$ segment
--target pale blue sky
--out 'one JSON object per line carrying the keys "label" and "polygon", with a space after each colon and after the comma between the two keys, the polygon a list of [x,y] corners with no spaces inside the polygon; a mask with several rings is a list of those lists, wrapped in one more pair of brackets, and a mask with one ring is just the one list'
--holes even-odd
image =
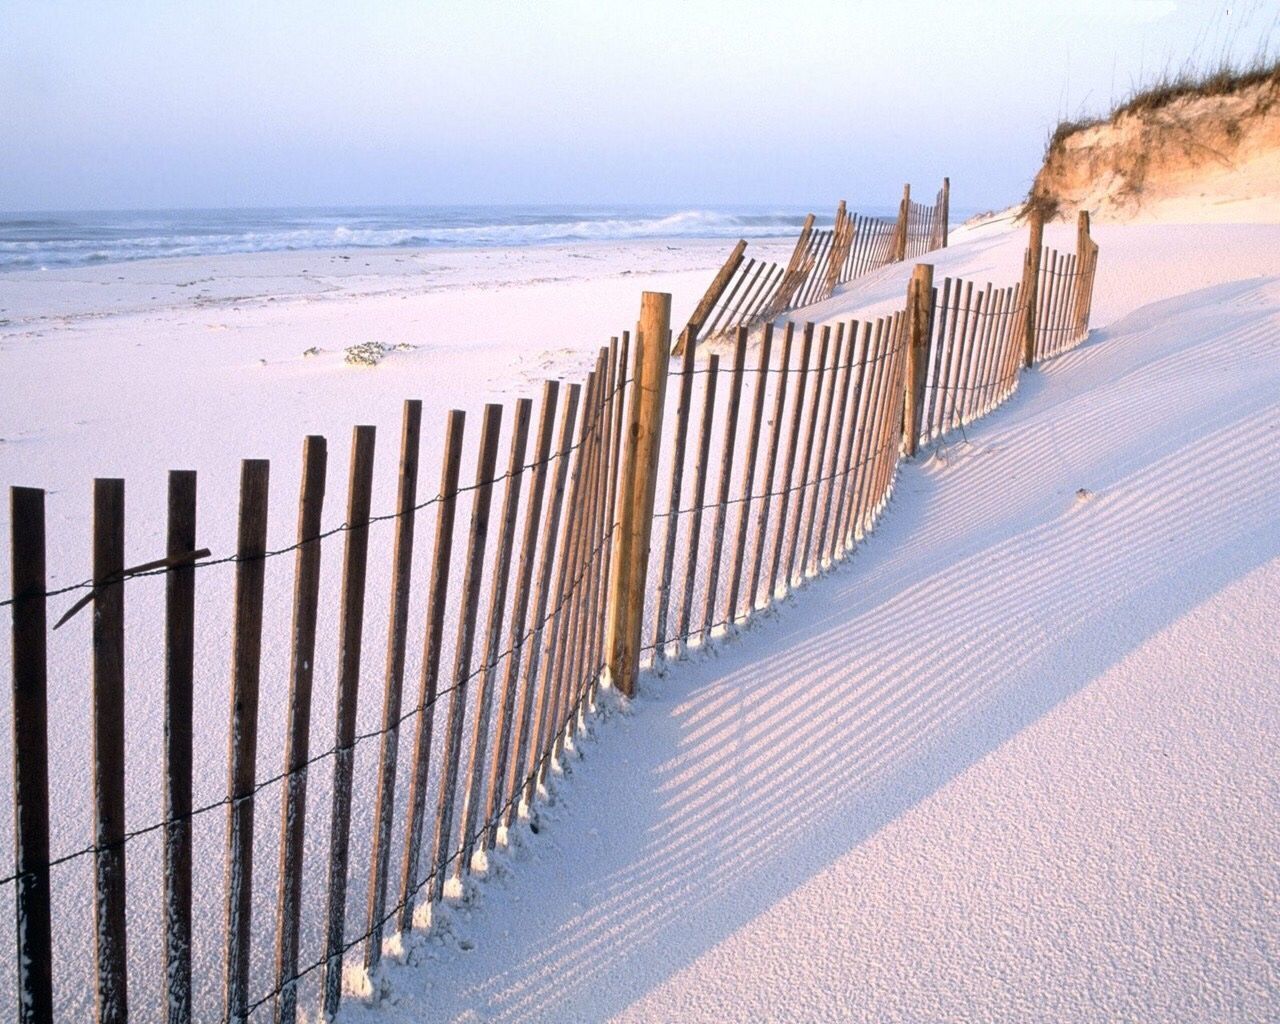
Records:
{"label": "pale blue sky", "polygon": [[1005,205],[1026,191],[1047,133],[1061,114],[1105,107],[1134,80],[1192,56],[1211,61],[1226,49],[1250,57],[1274,27],[1276,5],[1268,0],[1079,0],[1075,2],[737,2],[431,2],[95,2],[0,0],[0,210],[347,204],[540,203],[803,204],[843,196],[864,207],[892,202],[906,178],[928,192],[948,173],[960,207]]}

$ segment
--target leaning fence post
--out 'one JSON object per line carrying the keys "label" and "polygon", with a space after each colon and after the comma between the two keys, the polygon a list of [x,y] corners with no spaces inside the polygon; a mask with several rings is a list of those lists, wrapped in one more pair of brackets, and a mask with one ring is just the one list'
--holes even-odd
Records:
{"label": "leaning fence post", "polygon": [[1033,206],[1029,213],[1029,243],[1025,256],[1021,292],[1024,305],[1022,320],[1024,333],[1023,344],[1023,365],[1028,368],[1035,363],[1038,296],[1038,289],[1043,241],[1043,213]]}
{"label": "leaning fence post", "polygon": [[17,977],[19,1024],[53,1024],[51,911],[50,900],[47,711],[47,619],[44,490],[15,486],[11,490],[12,671],[14,775],[16,952],[14,961]]}
{"label": "leaning fence post", "polygon": [[921,422],[930,336],[929,325],[931,315],[933,288],[933,264],[916,264],[909,284],[906,304],[908,337],[906,350],[907,366],[904,374],[905,392],[903,425],[905,454],[909,457],[916,453],[922,426]]}
{"label": "leaning fence post", "polygon": [[894,249],[892,257],[892,262],[900,262],[906,260],[909,210],[910,206],[910,183],[904,185],[903,195],[900,203],[898,217],[894,237]]}
{"label": "leaning fence post", "polygon": [[667,376],[671,294],[643,292],[634,363],[634,391],[628,419],[620,498],[620,523],[610,582],[606,663],[611,682],[627,697],[634,694],[639,665],[640,631],[642,627],[646,577],[651,538],[653,510]]}

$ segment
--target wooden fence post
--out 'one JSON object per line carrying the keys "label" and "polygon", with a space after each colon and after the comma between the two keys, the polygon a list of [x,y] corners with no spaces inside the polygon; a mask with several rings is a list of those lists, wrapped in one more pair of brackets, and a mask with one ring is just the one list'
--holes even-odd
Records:
{"label": "wooden fence post", "polygon": [[907,366],[904,376],[905,386],[903,429],[904,451],[907,456],[913,456],[918,448],[923,408],[923,396],[928,361],[933,290],[933,264],[916,264],[909,284],[906,307],[908,336],[906,348]]}
{"label": "wooden fence post", "polygon": [[606,661],[610,681],[626,696],[633,696],[639,664],[640,631],[642,627],[646,576],[651,540],[654,498],[666,388],[671,295],[667,293],[644,292],[637,330],[633,397],[628,417],[620,501],[621,515],[610,583]]}
{"label": "wooden fence post", "polygon": [[941,207],[938,213],[941,219],[941,248],[945,249],[948,245],[949,231],[949,202],[950,186],[949,177],[944,177],[943,182]]}
{"label": "wooden fence post", "polygon": [[1024,307],[1022,316],[1023,336],[1023,367],[1030,367],[1035,363],[1038,298],[1038,285],[1043,244],[1043,214],[1037,207],[1029,212],[1029,239],[1027,251],[1025,255],[1021,291]]}
{"label": "wooden fence post", "polygon": [[21,1024],[53,1024],[51,910],[50,900],[47,711],[47,619],[44,490],[14,486],[11,490],[12,671],[14,775],[16,948],[14,961],[17,978],[18,1020]]}
{"label": "wooden fence post", "polygon": [[898,217],[894,235],[892,262],[900,262],[906,260],[909,216],[910,202],[910,183],[904,185],[903,195],[900,203]]}

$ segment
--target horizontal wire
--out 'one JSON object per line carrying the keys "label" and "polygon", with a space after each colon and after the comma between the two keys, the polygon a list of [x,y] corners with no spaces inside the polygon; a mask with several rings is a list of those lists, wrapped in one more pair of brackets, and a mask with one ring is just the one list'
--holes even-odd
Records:
{"label": "horizontal wire", "polygon": [[[600,567],[596,557],[610,541],[619,524],[615,522],[586,556],[587,560],[554,608],[547,612],[537,624],[525,630],[522,636],[486,663],[475,668],[465,677],[436,692],[431,699],[404,712],[393,723],[355,735],[350,745],[330,747],[310,757],[301,764],[256,782],[252,789],[242,794],[225,796],[180,815],[167,817],[159,821],[127,832],[118,840],[105,844],[91,844],[48,861],[45,867],[52,868],[79,858],[120,848],[130,841],[163,829],[190,821],[209,812],[255,799],[263,790],[294,776],[306,773],[317,763],[354,749],[363,742],[381,737],[395,730],[408,720],[433,710],[436,704],[451,693],[464,688],[484,673],[491,671],[545,628],[577,594],[584,576]],[[33,874],[29,871],[15,873],[0,879],[0,888]]]}
{"label": "horizontal wire", "polygon": [[368,527],[378,523],[399,519],[463,494],[490,487],[573,454],[593,435],[608,402],[632,382],[634,378],[625,378],[600,400],[599,408],[590,414],[591,419],[579,427],[580,439],[563,449],[487,480],[459,486],[448,495],[438,494],[403,510],[370,516],[367,520],[354,524],[347,522],[279,548],[248,556],[238,554],[129,573],[103,580],[88,579],[51,590],[20,595],[0,600],[0,607],[12,606],[18,600],[47,599],[80,590],[111,586],[132,579],[171,574],[180,570],[204,569],[221,565],[256,561],[292,553],[307,545],[326,540],[338,534]]}
{"label": "horizontal wire", "polygon": [[245,1012],[247,1017],[305,977],[334,959],[340,964],[343,957],[354,948],[369,939],[405,908],[424,888],[438,877],[438,871],[453,864],[469,845],[473,846],[491,828],[497,828],[504,815],[516,805],[525,789],[537,776],[555,753],[555,739],[565,731],[569,723],[579,712],[589,693],[589,686],[583,683],[601,675],[605,666],[599,661],[596,668],[585,673],[579,683],[579,695],[563,715],[559,727],[550,734],[552,739],[508,799],[476,828],[466,842],[459,843],[457,847],[444,861],[437,865],[375,923],[360,934],[344,942],[343,946],[332,955],[327,953],[295,973],[282,984],[278,985],[247,1006]]}

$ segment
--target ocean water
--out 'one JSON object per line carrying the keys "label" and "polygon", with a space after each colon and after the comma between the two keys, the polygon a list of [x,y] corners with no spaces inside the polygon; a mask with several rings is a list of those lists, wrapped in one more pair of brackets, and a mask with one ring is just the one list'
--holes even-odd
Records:
{"label": "ocean water", "polygon": [[174,256],[327,249],[512,246],[593,240],[765,237],[793,234],[805,218],[803,209],[689,209],[653,207],[444,206],[364,208],[196,210],[118,212],[0,213],[0,270],[45,269]]}

